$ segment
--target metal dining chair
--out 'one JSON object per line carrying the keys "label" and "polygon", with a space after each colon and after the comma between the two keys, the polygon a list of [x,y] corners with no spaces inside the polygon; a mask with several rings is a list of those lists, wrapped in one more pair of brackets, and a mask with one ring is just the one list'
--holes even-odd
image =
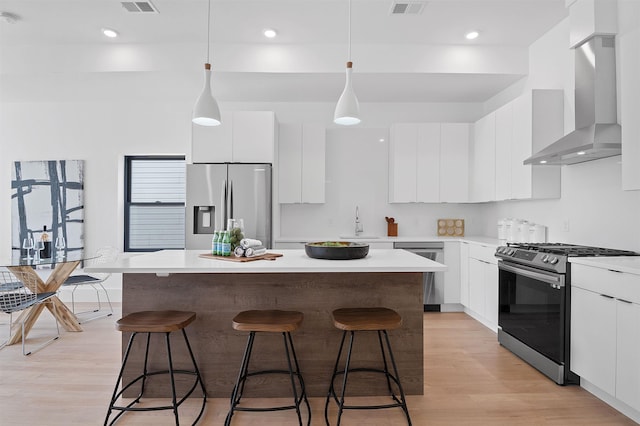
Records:
{"label": "metal dining chair", "polygon": [[[13,318],[13,314],[19,312],[29,309],[41,304],[49,303],[55,313],[56,306],[51,299],[57,292],[38,292],[38,283],[34,275],[28,273],[16,271],[12,272],[4,270],[0,272],[0,311],[9,315],[9,335],[7,340],[0,344],[0,348],[6,346],[13,336],[12,332],[14,328]],[[36,347],[35,349],[27,351],[25,340],[25,324],[23,319],[20,323],[21,331],[22,352],[24,356],[29,355],[59,338],[59,325],[56,318],[56,335]]]}
{"label": "metal dining chair", "polygon": [[[72,275],[67,278],[63,284],[64,287],[73,287],[71,291],[72,303],[72,310],[77,319],[80,324],[88,322],[93,320],[110,316],[113,314],[113,308],[108,293],[103,284],[111,275],[111,273],[94,273],[92,274],[84,274]],[[76,312],[75,307],[75,290],[81,286],[91,286],[96,292],[98,307],[94,309],[80,312]],[[86,262],[92,266],[112,262],[117,259],[119,252],[116,248],[107,246],[96,250],[96,259],[92,259]],[[108,306],[108,310],[103,311],[102,306],[102,301],[100,297],[100,291],[104,292]]]}

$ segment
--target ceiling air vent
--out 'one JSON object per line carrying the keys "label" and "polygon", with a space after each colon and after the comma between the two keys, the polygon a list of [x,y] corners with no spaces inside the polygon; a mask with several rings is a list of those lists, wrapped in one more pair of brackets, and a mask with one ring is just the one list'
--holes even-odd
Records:
{"label": "ceiling air vent", "polygon": [[129,12],[157,13],[158,12],[154,5],[149,1],[142,1],[138,2],[121,2],[122,6]]}
{"label": "ceiling air vent", "polygon": [[390,14],[393,15],[416,15],[422,13],[426,2],[402,2],[396,1],[392,3]]}

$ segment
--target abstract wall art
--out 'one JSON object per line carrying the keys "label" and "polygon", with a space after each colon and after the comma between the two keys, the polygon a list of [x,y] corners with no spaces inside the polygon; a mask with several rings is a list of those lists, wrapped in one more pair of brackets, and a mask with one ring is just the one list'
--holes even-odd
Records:
{"label": "abstract wall art", "polygon": [[84,160],[55,160],[53,161],[14,161],[11,196],[12,220],[12,254],[18,256],[21,251],[21,243],[24,238],[31,237],[35,240],[40,239],[45,225],[52,242],[60,235],[66,239],[66,252],[84,252],[84,206],[83,185]]}

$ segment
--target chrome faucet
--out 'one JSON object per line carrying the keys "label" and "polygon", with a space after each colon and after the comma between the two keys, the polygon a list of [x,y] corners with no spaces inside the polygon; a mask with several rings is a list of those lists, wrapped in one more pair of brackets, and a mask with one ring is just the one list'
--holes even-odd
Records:
{"label": "chrome faucet", "polygon": [[363,226],[359,219],[359,210],[358,206],[356,206],[355,223],[355,235],[358,236],[363,232]]}

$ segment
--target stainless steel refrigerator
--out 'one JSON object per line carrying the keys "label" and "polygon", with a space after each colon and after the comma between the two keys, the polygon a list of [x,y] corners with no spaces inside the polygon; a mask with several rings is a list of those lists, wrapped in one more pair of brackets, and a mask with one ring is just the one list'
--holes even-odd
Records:
{"label": "stainless steel refrigerator", "polygon": [[229,218],[244,219],[244,237],[260,239],[267,248],[272,248],[272,164],[217,163],[215,164],[195,164],[187,165],[186,194],[186,248],[209,250],[211,246],[211,240],[214,230],[225,229]]}

